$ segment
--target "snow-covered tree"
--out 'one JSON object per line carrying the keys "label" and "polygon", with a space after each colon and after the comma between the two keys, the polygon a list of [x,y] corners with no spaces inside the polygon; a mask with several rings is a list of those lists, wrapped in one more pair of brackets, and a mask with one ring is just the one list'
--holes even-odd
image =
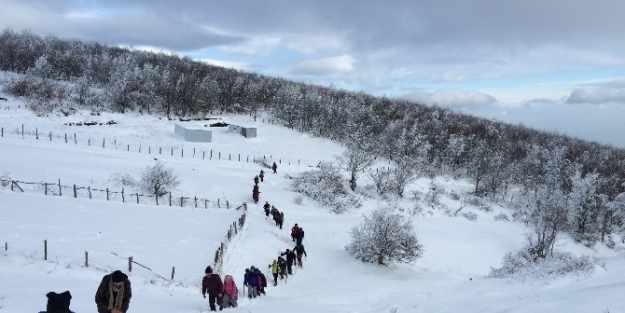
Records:
{"label": "snow-covered tree", "polygon": [[364,221],[359,225],[353,228],[350,233],[352,238],[351,243],[345,247],[347,251],[357,259],[369,263],[374,263],[385,266],[389,265],[396,262],[401,263],[410,263],[422,256],[423,248],[419,243],[415,233],[412,221],[401,214],[394,213],[390,207],[382,207],[373,211],[370,216],[364,216]]}
{"label": "snow-covered tree", "polygon": [[141,189],[158,197],[165,195],[178,187],[180,183],[176,174],[174,173],[173,168],[167,168],[162,162],[158,162],[152,166],[147,166],[144,172],[142,173],[140,183]]}
{"label": "snow-covered tree", "polygon": [[306,195],[321,203],[323,205],[331,208],[335,213],[341,213],[351,208],[361,206],[360,200],[352,193],[347,190],[343,184],[344,179],[336,165],[328,162],[321,162],[318,169],[302,173],[299,177],[294,178],[291,187],[292,190]]}

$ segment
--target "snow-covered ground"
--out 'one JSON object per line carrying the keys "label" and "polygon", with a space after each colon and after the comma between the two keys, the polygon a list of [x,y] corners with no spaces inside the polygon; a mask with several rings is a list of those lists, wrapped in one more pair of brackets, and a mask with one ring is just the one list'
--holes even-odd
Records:
{"label": "snow-covered ground", "polygon": [[[462,210],[477,213],[477,221],[447,216],[440,210],[425,209],[413,219],[417,235],[426,252],[415,264],[384,267],[359,262],[348,255],[344,248],[349,241],[349,230],[362,221],[362,215],[377,207],[377,201],[365,200],[363,207],[338,216],[307,198],[296,205],[296,194],[288,190],[289,177],[310,169],[321,160],[331,160],[343,151],[340,145],[304,134],[245,116],[224,116],[227,122],[258,128],[258,138],[250,139],[219,129],[214,130],[212,143],[187,143],[174,133],[174,122],[149,116],[108,114],[93,116],[83,113],[67,116],[39,118],[26,111],[22,102],[11,99],[0,103],[0,128],[4,129],[0,143],[0,173],[22,182],[45,182],[103,190],[137,192],[130,186],[121,186],[118,178],[126,175],[138,180],[141,172],[158,160],[174,170],[182,182],[175,195],[220,201],[220,207],[158,205],[143,198],[138,205],[130,195],[123,203],[117,194],[110,202],[99,193],[90,200],[86,189],[80,189],[75,199],[71,189],[63,190],[63,197],[47,195],[36,185],[21,184],[25,192],[13,191],[7,185],[0,190],[0,312],[23,313],[45,310],[47,292],[69,290],[73,296],[71,308],[78,313],[95,311],[94,295],[102,276],[117,268],[128,274],[134,286],[129,312],[208,312],[208,301],[201,296],[200,283],[206,266],[212,264],[216,248],[223,242],[230,225],[240,217],[243,210],[234,208],[248,202],[247,220],[243,228],[227,245],[222,274],[232,274],[242,290],[244,269],[252,265],[263,269],[284,250],[294,246],[289,236],[291,226],[296,222],[306,230],[304,242],[308,254],[303,269],[296,269],[295,275],[267,289],[267,296],[251,300],[241,296],[237,312],[299,312],[625,312],[625,254],[620,243],[614,251],[600,246],[590,250],[563,238],[558,243],[558,249],[600,257],[605,264],[589,276],[572,276],[551,280],[529,278],[524,281],[485,278],[492,267],[499,267],[503,255],[524,245],[525,228],[516,222],[494,221],[494,215],[511,212],[497,206],[491,213],[469,207]],[[267,172],[265,182],[260,184],[261,202],[255,205],[251,200],[253,178],[262,167],[252,160],[264,157],[279,162],[278,174]],[[285,226],[282,230],[264,216],[261,205],[267,200],[285,213]],[[437,178],[435,183],[463,195],[472,188],[468,182]],[[70,126],[64,124],[88,121],[106,122],[114,119],[116,125]],[[419,179],[407,189],[428,191],[430,179]],[[444,195],[440,203],[452,209],[459,208],[460,202]],[[408,197],[396,204],[408,211],[416,201]],[[145,267],[136,264],[128,273],[128,256]],[[48,261],[44,260],[44,239],[48,247]],[[358,185],[365,189],[367,183],[364,177]],[[89,266],[85,267],[85,251],[89,256]],[[175,280],[162,279],[170,277],[175,266]]]}

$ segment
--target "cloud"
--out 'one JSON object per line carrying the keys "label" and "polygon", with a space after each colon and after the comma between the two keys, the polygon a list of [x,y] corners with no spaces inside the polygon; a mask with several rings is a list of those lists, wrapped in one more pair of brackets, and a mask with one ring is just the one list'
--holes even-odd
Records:
{"label": "cloud", "polygon": [[492,106],[497,103],[496,98],[490,95],[475,91],[451,90],[439,90],[431,93],[421,90],[417,90],[401,97],[422,103],[462,110],[474,110]]}
{"label": "cloud", "polygon": [[292,71],[298,74],[311,75],[324,75],[340,73],[347,73],[354,70],[354,63],[356,63],[356,59],[349,55],[341,55],[339,56],[329,57],[303,61],[298,64]]}
{"label": "cloud", "polygon": [[603,104],[610,103],[625,104],[625,88],[620,89],[578,89],[574,90],[566,100],[566,103],[573,104],[580,104],[584,103],[589,104]]}

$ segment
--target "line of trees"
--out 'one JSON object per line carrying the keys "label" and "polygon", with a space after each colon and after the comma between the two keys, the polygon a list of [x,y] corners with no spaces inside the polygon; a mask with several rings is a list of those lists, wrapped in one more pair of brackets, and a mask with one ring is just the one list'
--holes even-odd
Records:
{"label": "line of trees", "polygon": [[[519,125],[511,125],[452,112],[448,109],[428,106],[405,100],[371,96],[364,93],[302,83],[214,66],[169,54],[139,51],[50,37],[41,37],[27,31],[18,33],[6,28],[0,35],[0,70],[18,73],[4,88],[5,92],[24,98],[35,112],[42,114],[69,107],[125,113],[131,111],[175,117],[192,117],[215,113],[271,114],[279,123],[287,127],[343,143],[351,152],[346,157],[347,163],[363,154],[391,159],[398,168],[410,168],[410,175],[446,175],[469,179],[474,183],[474,195],[496,199],[512,199],[527,209],[519,209],[519,215],[529,220],[566,220],[552,223],[549,229],[567,230],[583,241],[603,240],[623,228],[622,205],[619,197],[625,192],[625,150],[552,133],[538,131]],[[361,169],[352,166],[350,185],[354,190]],[[558,208],[576,203],[577,211],[566,210],[566,215],[557,215]],[[536,247],[549,246],[550,238],[544,242],[536,243]],[[401,185],[396,192],[402,197]],[[544,208],[549,214],[540,213]]]}

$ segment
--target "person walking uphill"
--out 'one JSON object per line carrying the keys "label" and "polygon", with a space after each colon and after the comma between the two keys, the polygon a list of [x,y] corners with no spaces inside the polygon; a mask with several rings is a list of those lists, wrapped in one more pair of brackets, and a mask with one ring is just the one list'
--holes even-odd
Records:
{"label": "person walking uphill", "polygon": [[277,165],[274,161],[273,163],[272,168],[274,174],[277,173]]}
{"label": "person walking uphill", "polygon": [[254,181],[255,185],[258,185],[259,181],[259,177],[257,174],[254,178]]}
{"label": "person walking uphill", "polygon": [[244,285],[247,286],[248,290],[248,298],[253,299],[251,298],[256,298],[259,294],[258,295],[259,286],[261,285],[261,281],[257,271],[255,270],[257,269],[253,266],[248,270],[246,270]]}
{"label": "person walking uphill", "polygon": [[307,255],[303,245],[301,244],[299,244],[293,249],[296,254],[298,265],[300,267],[302,267],[302,255],[306,256],[307,258]]}
{"label": "person walking uphill", "polygon": [[264,174],[265,174],[264,170],[261,169],[259,176],[261,182],[265,181],[264,180]]}
{"label": "person walking uphill", "polygon": [[104,276],[99,286],[95,295],[95,300],[97,307],[99,313],[126,313],[129,307],[129,303],[132,296],[131,285],[127,275],[118,270],[117,270],[112,273]]}
{"label": "person walking uphill", "polygon": [[209,265],[205,270],[205,275],[202,281],[202,294],[205,299],[208,292],[209,296],[209,305],[211,311],[216,311],[215,303],[216,299],[221,311],[223,309],[222,298],[224,290],[224,286],[220,277],[218,274],[214,274],[212,269]]}
{"label": "person walking uphill", "polygon": [[274,286],[277,286],[277,280],[278,276],[281,272],[280,267],[277,261],[278,260],[273,260],[273,263],[269,265],[272,275],[274,279]]}
{"label": "person walking uphill", "polygon": [[223,307],[226,308],[231,307],[235,308],[239,305],[237,303],[238,297],[238,289],[234,280],[231,275],[226,275],[224,279]]}
{"label": "person walking uphill", "polygon": [[296,256],[294,252],[287,248],[285,252],[281,253],[281,255],[286,256],[287,271],[288,275],[292,275],[292,267],[295,263]]}

